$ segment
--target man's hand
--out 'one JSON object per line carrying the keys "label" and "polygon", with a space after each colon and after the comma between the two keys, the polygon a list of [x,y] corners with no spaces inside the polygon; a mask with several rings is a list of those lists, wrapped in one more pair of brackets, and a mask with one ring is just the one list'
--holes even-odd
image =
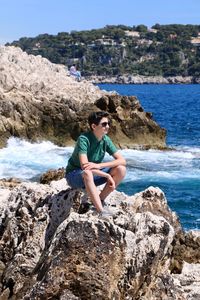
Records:
{"label": "man's hand", "polygon": [[108,178],[109,187],[113,189],[113,191],[116,187],[115,181],[114,180],[110,174],[107,178]]}
{"label": "man's hand", "polygon": [[87,162],[89,163],[85,163],[83,166],[83,170],[100,169],[100,164],[98,164],[91,162]]}

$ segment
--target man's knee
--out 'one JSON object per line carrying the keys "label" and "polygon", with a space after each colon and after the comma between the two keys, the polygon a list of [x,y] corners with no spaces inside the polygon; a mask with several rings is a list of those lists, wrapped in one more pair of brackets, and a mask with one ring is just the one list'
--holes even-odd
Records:
{"label": "man's knee", "polygon": [[125,176],[126,172],[126,166],[120,165],[119,167],[119,171],[122,176],[122,178]]}
{"label": "man's knee", "polygon": [[116,175],[123,179],[126,173],[126,166],[120,165],[115,167],[114,167],[111,172],[112,175]]}
{"label": "man's knee", "polygon": [[110,173],[111,176],[115,177],[118,183],[122,181],[126,174],[126,166],[120,165],[118,166],[113,168]]}
{"label": "man's knee", "polygon": [[82,173],[82,175],[83,179],[89,181],[89,180],[93,180],[93,175],[91,171],[92,170],[84,170]]}

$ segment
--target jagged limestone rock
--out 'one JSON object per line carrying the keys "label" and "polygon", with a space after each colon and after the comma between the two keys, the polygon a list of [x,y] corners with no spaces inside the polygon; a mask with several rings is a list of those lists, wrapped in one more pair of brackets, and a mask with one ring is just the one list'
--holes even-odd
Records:
{"label": "jagged limestone rock", "polygon": [[65,66],[53,64],[46,59],[39,56],[28,55],[19,48],[0,46],[0,146],[5,146],[7,140],[10,136],[14,136],[28,139],[33,141],[42,140],[49,140],[60,145],[72,145],[80,133],[88,129],[87,122],[87,118],[89,113],[95,110],[105,110],[109,112],[113,121],[113,125],[110,133],[114,142],[120,147],[161,148],[166,147],[165,140],[165,130],[159,127],[153,119],[151,114],[144,112],[138,100],[134,97],[121,96],[114,92],[106,92],[101,90],[97,87],[85,80],[78,82],[69,76]]}
{"label": "jagged limestone rock", "polygon": [[131,197],[116,191],[111,194],[107,201],[115,211],[115,216],[109,221],[101,220],[93,209],[81,216],[77,212],[77,204],[80,199],[80,191],[72,190],[67,186],[65,179],[57,181],[52,181],[50,185],[34,183],[23,183],[10,190],[7,196],[6,206],[1,205],[1,213],[2,219],[1,223],[0,260],[1,295],[2,299],[51,299],[140,299],[144,300],[179,299],[189,299],[180,284],[176,284],[178,279],[170,273],[170,268],[173,257],[173,244],[177,234],[183,233],[182,229],[177,217],[169,208],[163,193],[160,189],[152,187]]}

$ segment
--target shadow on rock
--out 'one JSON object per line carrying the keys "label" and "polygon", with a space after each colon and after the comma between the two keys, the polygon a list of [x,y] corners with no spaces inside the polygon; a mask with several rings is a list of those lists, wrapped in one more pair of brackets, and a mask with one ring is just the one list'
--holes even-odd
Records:
{"label": "shadow on rock", "polygon": [[76,211],[76,204],[78,207],[78,201],[80,192],[78,190],[74,190],[70,188],[69,189],[61,191],[57,194],[53,195],[53,196],[50,201],[49,206],[50,211],[49,214],[49,224],[48,224],[45,236],[45,248],[48,247],[55,232],[59,226],[70,214],[71,208],[74,207]]}

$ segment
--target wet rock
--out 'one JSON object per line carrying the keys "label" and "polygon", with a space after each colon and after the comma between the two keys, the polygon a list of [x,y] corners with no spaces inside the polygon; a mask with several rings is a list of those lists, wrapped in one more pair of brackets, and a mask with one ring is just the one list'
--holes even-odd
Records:
{"label": "wet rock", "polygon": [[45,184],[47,184],[54,180],[59,180],[63,178],[64,178],[65,172],[65,168],[59,168],[58,170],[52,169],[53,170],[48,170],[48,171],[41,175],[40,179],[40,183]]}
{"label": "wet rock", "polygon": [[13,188],[20,184],[21,182],[21,180],[17,178],[7,178],[9,179],[5,178],[1,178],[3,179],[0,179],[0,188]]}

